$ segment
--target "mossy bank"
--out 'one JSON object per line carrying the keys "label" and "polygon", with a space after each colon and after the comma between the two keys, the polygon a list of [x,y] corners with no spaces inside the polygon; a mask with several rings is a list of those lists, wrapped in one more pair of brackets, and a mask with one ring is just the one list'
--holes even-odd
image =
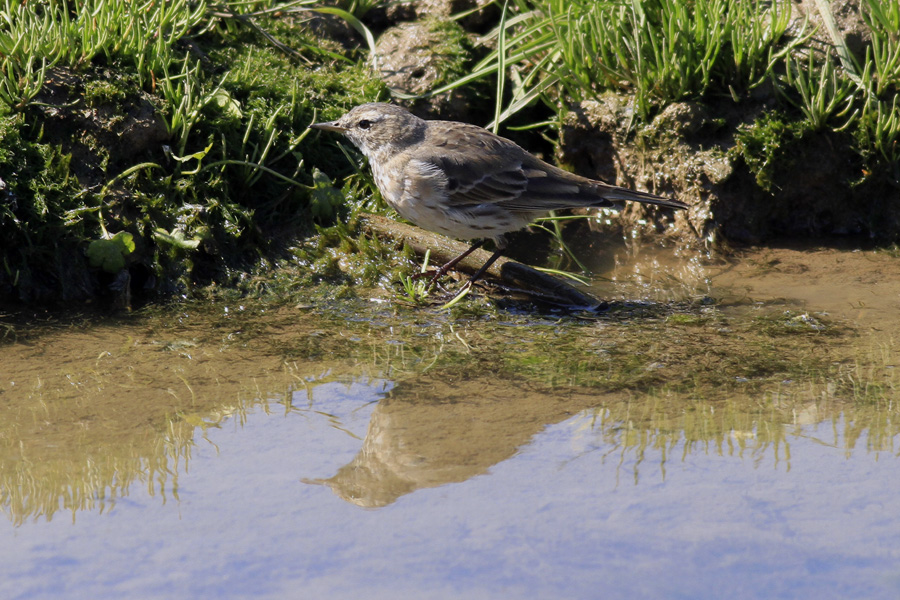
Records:
{"label": "mossy bank", "polygon": [[900,7],[892,0],[861,0],[852,4],[853,20],[835,7],[729,1],[608,3],[516,0],[501,8],[484,2],[229,2],[220,5],[182,1],[141,5],[95,0],[72,4],[51,0],[7,5],[0,32],[0,231],[3,247],[0,300],[61,305],[96,300],[123,306],[148,299],[183,297],[211,283],[254,294],[277,263],[302,267],[306,284],[325,279],[347,288],[360,282],[384,282],[409,266],[407,252],[379,246],[371,267],[356,269],[359,248],[373,248],[347,222],[361,209],[382,210],[368,170],[356,151],[306,129],[313,121],[333,119],[353,105],[372,100],[403,102],[421,114],[492,125],[533,151],[592,177],[678,197],[692,207],[674,220],[633,208],[613,221],[595,219],[590,229],[618,235],[662,235],[678,243],[719,247],[717,241],[761,243],[775,236],[861,236],[889,246],[900,238],[897,197],[900,186],[900,66]]}
{"label": "mossy bank", "polygon": [[[315,23],[342,19],[324,14],[312,22],[308,11],[244,20],[235,15],[219,15],[207,6],[195,17],[187,3],[174,3],[169,19],[191,26],[157,53],[152,67],[110,40],[88,61],[52,56],[34,76],[40,83],[34,94],[0,108],[0,186],[5,197],[0,210],[0,234],[4,246],[0,293],[3,299],[51,304],[99,298],[128,303],[130,293],[149,299],[184,295],[198,285],[230,281],[275,259],[287,245],[350,212],[347,196],[363,203],[371,193],[365,184],[348,177],[355,169],[336,145],[307,138],[307,125],[319,118],[335,118],[350,106],[384,96],[384,86],[365,66],[362,36],[340,29],[342,41],[328,41]],[[51,4],[19,8],[13,19],[82,25],[87,16]],[[134,16],[127,5],[94,7],[125,20]],[[343,191],[333,187],[332,179],[345,182]],[[278,39],[284,47],[275,47],[266,36]]]}

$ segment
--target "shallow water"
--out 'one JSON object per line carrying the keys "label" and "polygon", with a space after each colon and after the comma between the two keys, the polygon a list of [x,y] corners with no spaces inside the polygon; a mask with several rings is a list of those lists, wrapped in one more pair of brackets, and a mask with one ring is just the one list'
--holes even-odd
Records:
{"label": "shallow water", "polygon": [[361,301],[290,306],[188,306],[162,315],[140,314],[117,320],[8,330],[0,377],[0,500],[7,519],[0,526],[0,597],[5,598],[351,598],[643,598],[896,598],[900,593],[900,537],[895,365],[900,357],[892,336],[900,320],[900,266],[886,253],[773,248],[751,251],[729,263],[622,249],[593,291],[613,301],[612,314],[588,319],[513,313],[454,315]]}

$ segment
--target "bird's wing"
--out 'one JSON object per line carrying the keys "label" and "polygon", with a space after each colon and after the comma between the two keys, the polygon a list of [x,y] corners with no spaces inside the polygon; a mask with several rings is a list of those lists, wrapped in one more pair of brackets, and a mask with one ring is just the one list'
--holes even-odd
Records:
{"label": "bird's wing", "polygon": [[456,207],[497,203],[514,200],[522,196],[528,188],[528,177],[522,165],[523,149],[478,127],[456,124],[445,130],[437,128],[431,132],[435,136],[422,145],[416,155],[419,164],[442,174],[446,180],[445,187],[449,202]]}
{"label": "bird's wing", "polygon": [[445,129],[438,125],[429,131],[430,138],[418,149],[416,158],[420,170],[443,174],[446,179],[446,190],[449,202],[455,207],[461,207],[494,204],[510,210],[545,211],[572,205],[571,197],[579,192],[578,184],[548,175],[554,168],[533,157],[516,144],[478,127],[455,123]]}
{"label": "bird's wing", "polygon": [[500,152],[490,154],[443,152],[430,157],[426,160],[446,176],[446,187],[450,203],[457,207],[473,205],[494,204],[509,210],[545,212],[551,210],[584,206],[613,206],[612,202],[607,201],[590,188],[590,181],[554,168],[526,155],[524,151],[513,145],[513,150],[500,148]]}
{"label": "bird's wing", "polygon": [[618,207],[618,201],[627,200],[683,208],[682,203],[646,193],[609,185],[570,173],[541,161],[510,141],[473,126],[465,127],[452,127],[428,140],[429,152],[417,155],[421,163],[446,177],[446,188],[449,202],[456,207],[492,204],[514,211],[541,212],[560,209],[583,207]]}

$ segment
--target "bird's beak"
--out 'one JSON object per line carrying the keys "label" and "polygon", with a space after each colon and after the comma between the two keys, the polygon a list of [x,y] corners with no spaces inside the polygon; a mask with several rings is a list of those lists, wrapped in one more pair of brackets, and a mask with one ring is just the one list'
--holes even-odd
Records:
{"label": "bird's beak", "polygon": [[336,120],[331,122],[325,122],[312,124],[308,128],[343,133],[347,131],[347,128],[340,126]]}

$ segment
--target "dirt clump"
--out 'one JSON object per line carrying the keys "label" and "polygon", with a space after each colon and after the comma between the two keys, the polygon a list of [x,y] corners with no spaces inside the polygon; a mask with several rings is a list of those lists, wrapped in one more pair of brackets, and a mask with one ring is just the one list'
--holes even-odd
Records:
{"label": "dirt clump", "polygon": [[158,152],[160,145],[170,138],[167,126],[150,96],[139,89],[136,83],[125,79],[112,68],[96,69],[89,73],[79,73],[67,68],[55,67],[48,71],[47,79],[32,109],[40,111],[44,129],[44,142],[59,145],[64,153],[71,154],[71,169],[81,183],[88,189],[103,184],[122,170],[133,165],[137,156],[150,152]]}

